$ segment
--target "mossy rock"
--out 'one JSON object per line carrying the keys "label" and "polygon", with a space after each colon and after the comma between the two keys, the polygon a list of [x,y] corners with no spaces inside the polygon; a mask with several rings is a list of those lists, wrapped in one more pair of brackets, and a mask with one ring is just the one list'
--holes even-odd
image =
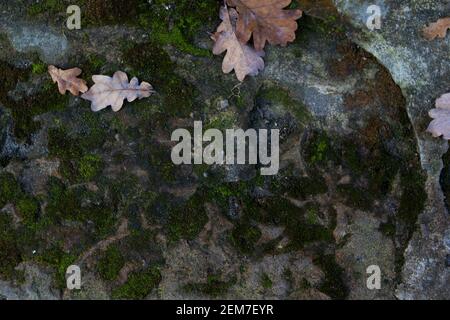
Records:
{"label": "mossy rock", "polygon": [[152,266],[145,270],[140,272],[135,272],[129,275],[126,283],[120,287],[117,288],[112,291],[112,299],[133,300],[139,300],[143,299],[148,296],[155,287],[157,287],[161,280],[161,274],[159,268],[155,266]]}

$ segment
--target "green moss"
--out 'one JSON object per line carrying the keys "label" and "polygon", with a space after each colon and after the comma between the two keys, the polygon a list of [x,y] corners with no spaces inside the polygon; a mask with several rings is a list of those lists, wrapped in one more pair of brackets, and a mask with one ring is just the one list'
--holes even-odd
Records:
{"label": "green moss", "polygon": [[283,107],[293,115],[298,121],[299,125],[304,126],[311,120],[311,115],[307,108],[301,103],[293,99],[288,91],[281,87],[272,85],[267,85],[260,89],[256,97],[256,101],[258,105],[265,104],[269,104],[275,106],[279,105]]}
{"label": "green moss", "polygon": [[219,8],[217,1],[211,0],[199,0],[194,2],[187,0],[156,0],[153,5],[151,13],[140,17],[140,23],[142,27],[150,29],[154,39],[162,45],[169,44],[184,52],[194,55],[201,56],[212,56],[208,50],[198,48],[193,44],[194,38],[202,28],[207,28],[211,31],[215,26],[211,23],[217,15]]}
{"label": "green moss", "polygon": [[338,185],[337,190],[342,196],[346,198],[345,202],[348,206],[359,209],[364,210],[370,210],[373,204],[374,199],[368,192],[368,191],[361,188],[350,185]]}
{"label": "green moss", "polygon": [[271,279],[267,273],[263,273],[261,277],[261,284],[264,289],[271,289],[273,287],[273,283]]}
{"label": "green moss", "polygon": [[109,281],[115,280],[119,274],[120,271],[123,267],[125,263],[125,260],[118,247],[111,244],[107,249],[103,255],[100,259],[97,265],[97,269],[102,279]]}
{"label": "green moss", "polygon": [[158,267],[153,266],[144,271],[130,274],[126,283],[120,287],[113,290],[112,295],[112,299],[130,299],[132,300],[143,299],[150,294],[153,289],[158,285],[161,280],[161,276],[160,271]]}
{"label": "green moss", "polygon": [[83,0],[83,8],[86,13],[86,21],[88,25],[98,25],[127,24],[140,27],[151,32],[151,38],[160,45],[172,45],[182,51],[193,55],[202,56],[211,56],[208,50],[198,48],[194,43],[194,38],[201,29],[213,30],[214,26],[212,22],[213,18],[218,16],[219,3],[213,0],[199,0],[195,1],[185,0],[157,0],[150,3],[145,0]]}
{"label": "green moss", "polygon": [[65,220],[74,221],[78,221],[84,223],[92,223],[95,227],[94,234],[95,238],[101,238],[109,234],[112,230],[116,221],[115,211],[112,205],[95,193],[89,191],[83,186],[75,188],[67,188],[62,181],[56,178],[50,177],[47,187],[49,196],[47,200],[46,215],[52,222],[62,224]]}
{"label": "green moss", "polygon": [[243,222],[237,224],[234,228],[231,234],[231,243],[241,252],[245,254],[252,254],[255,249],[255,245],[261,236],[261,232],[259,228],[247,222]]}
{"label": "green moss", "polygon": [[319,164],[325,164],[329,161],[335,159],[334,151],[332,147],[330,138],[323,132],[320,133],[314,132],[309,139],[309,143],[305,146],[305,159],[308,163],[312,165]]}
{"label": "green moss", "polygon": [[221,280],[221,275],[215,274],[211,274],[207,276],[206,283],[190,283],[184,286],[184,290],[188,292],[194,292],[203,294],[209,296],[213,298],[223,297],[228,292],[229,288],[233,286],[236,282],[235,277],[228,281]]}
{"label": "green moss", "polygon": [[202,230],[207,222],[208,218],[204,205],[205,205],[204,199],[201,194],[197,193],[188,200],[184,205],[176,207],[170,214],[167,225],[167,229],[169,240],[174,241],[181,239],[193,240]]}
{"label": "green moss", "polygon": [[18,246],[17,240],[17,236],[15,232],[11,227],[12,223],[11,219],[5,214],[0,214],[0,277],[6,279],[11,279],[16,275],[15,267],[23,260],[22,256],[21,251]]}
{"label": "green moss", "polygon": [[66,130],[62,127],[58,127],[56,128],[50,128],[48,135],[48,144],[50,156],[57,157],[60,161],[60,173],[71,182],[85,182],[94,179],[102,170],[104,165],[102,159],[99,155],[87,153],[88,148],[92,146],[91,143],[97,142],[98,144],[100,138],[96,138],[99,133],[90,131],[90,133],[97,136],[88,140],[89,134],[86,134],[86,139],[82,140],[69,136]]}
{"label": "green moss", "polygon": [[156,143],[145,144],[146,153],[148,154],[148,160],[149,164],[157,169],[157,173],[160,177],[156,178],[159,183],[161,179],[167,182],[172,182],[176,181],[177,177],[177,172],[179,167],[173,164],[171,160],[171,150],[166,147]]}
{"label": "green moss", "polygon": [[56,245],[49,249],[48,249],[38,256],[37,260],[48,265],[52,267],[56,270],[55,279],[56,287],[62,290],[66,288],[66,272],[68,267],[74,263],[76,259],[75,255],[69,252],[64,251],[60,246]]}
{"label": "green moss", "polygon": [[80,126],[82,130],[77,138],[79,145],[85,150],[93,150],[101,148],[108,138],[109,132],[107,127],[109,123],[106,122],[103,118],[103,114],[99,113],[94,113],[90,111],[86,111],[81,115],[80,122]]}
{"label": "green moss", "polygon": [[158,43],[150,42],[151,43],[140,44],[129,47],[125,49],[123,55],[126,65],[132,67],[136,76],[140,79],[144,79],[152,84],[159,95],[162,95],[164,110],[166,116],[187,116],[196,109],[196,99],[198,92],[195,87],[176,74],[176,64],[172,61],[167,53]]}
{"label": "green moss", "polygon": [[344,281],[344,271],[337,263],[334,255],[321,255],[312,262],[317,265],[321,268],[325,275],[325,277],[318,289],[329,296],[333,299],[341,300],[345,299],[348,295],[349,291]]}
{"label": "green moss", "polygon": [[22,218],[25,225],[30,227],[34,227],[37,222],[38,222],[40,207],[39,201],[32,197],[28,196],[24,196],[18,201],[16,205],[16,209],[18,210]]}
{"label": "green moss", "polygon": [[22,193],[20,186],[13,175],[9,173],[0,173],[0,209],[4,207],[8,203],[14,203],[18,199],[19,199]]}
{"label": "green moss", "polygon": [[32,134],[36,133],[41,127],[39,122],[34,121],[34,117],[48,112],[61,110],[65,109],[69,99],[69,95],[61,95],[49,80],[40,92],[33,96],[27,96],[17,101],[6,95],[0,98],[0,100],[11,112],[14,122],[13,130],[16,137],[20,140],[30,142]]}
{"label": "green moss", "polygon": [[81,158],[81,159],[79,163],[79,173],[83,181],[90,181],[98,175],[101,171],[103,167],[103,162],[102,158],[98,155],[86,155]]}
{"label": "green moss", "polygon": [[44,63],[40,61],[39,62],[33,63],[32,66],[32,73],[35,74],[45,74],[43,73],[47,72],[47,65]]}
{"label": "green moss", "polygon": [[31,16],[36,16],[44,13],[51,14],[61,13],[65,13],[67,6],[65,3],[60,0],[44,0],[31,5],[27,8],[27,14]]}

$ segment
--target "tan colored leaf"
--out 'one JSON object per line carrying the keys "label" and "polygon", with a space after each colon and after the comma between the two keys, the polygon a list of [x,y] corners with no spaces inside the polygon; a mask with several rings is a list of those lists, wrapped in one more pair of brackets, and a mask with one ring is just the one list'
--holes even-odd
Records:
{"label": "tan colored leaf", "polygon": [[431,23],[428,27],[424,28],[423,33],[424,37],[428,40],[432,40],[438,37],[441,38],[445,38],[446,36],[447,31],[450,27],[450,18],[443,18],[434,23]]}
{"label": "tan colored leaf", "polygon": [[436,108],[429,111],[429,116],[434,119],[430,124],[427,130],[428,132],[432,133],[434,137],[439,137],[443,135],[444,139],[450,140],[450,93],[445,94],[436,100]]}
{"label": "tan colored leaf", "polygon": [[137,99],[148,98],[153,92],[154,94],[153,87],[148,82],[142,82],[139,86],[139,82],[136,77],[132,78],[130,82],[128,80],[128,76],[123,71],[118,71],[111,77],[100,75],[94,75],[92,78],[95,84],[89,89],[89,91],[82,95],[83,99],[88,100],[92,102],[91,107],[92,111],[97,112],[109,106],[116,112],[122,108],[125,99],[131,102]]}
{"label": "tan colored leaf", "polygon": [[219,55],[226,51],[227,52],[223,61],[222,69],[224,73],[230,73],[234,68],[238,80],[243,81],[247,75],[257,75],[259,71],[264,69],[264,60],[261,58],[264,56],[264,52],[260,51],[256,51],[248,45],[240,42],[236,35],[236,22],[238,15],[237,11],[233,9],[228,10],[225,6],[220,9],[220,16],[223,21],[219,26],[216,33],[212,37],[215,42],[213,49],[214,55]]}
{"label": "tan colored leaf", "polygon": [[298,27],[296,20],[302,16],[302,11],[298,9],[294,10],[282,10],[290,4],[292,0],[226,0],[230,6],[236,7],[239,14],[236,33],[239,40],[243,43],[247,43],[253,35],[254,46],[257,51],[261,51],[265,47],[265,43],[268,42],[273,45],[277,45],[286,46],[288,42],[295,41],[295,32]]}
{"label": "tan colored leaf", "polygon": [[52,65],[48,66],[48,71],[54,83],[58,83],[59,92],[64,95],[67,90],[71,92],[72,95],[77,96],[81,93],[87,92],[88,88],[85,81],[77,78],[82,72],[82,70],[78,68],[74,68],[66,70],[59,69]]}

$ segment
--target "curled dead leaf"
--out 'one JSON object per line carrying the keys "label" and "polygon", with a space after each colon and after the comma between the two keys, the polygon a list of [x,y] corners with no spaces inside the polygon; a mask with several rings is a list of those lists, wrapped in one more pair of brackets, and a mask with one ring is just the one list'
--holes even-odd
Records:
{"label": "curled dead leaf", "polygon": [[238,12],[234,9],[227,10],[227,7],[221,7],[220,16],[223,22],[219,26],[216,33],[211,37],[215,42],[213,49],[213,54],[219,55],[226,51],[227,52],[223,61],[222,68],[224,73],[230,73],[234,68],[238,80],[243,81],[247,75],[257,75],[259,71],[264,69],[264,60],[261,58],[264,56],[264,52],[255,50],[248,45],[240,42],[236,35],[236,21],[238,18]]}
{"label": "curled dead leaf", "polygon": [[243,43],[247,43],[253,35],[254,46],[257,51],[263,50],[267,41],[273,45],[277,45],[286,46],[288,42],[294,41],[296,37],[295,32],[298,27],[296,20],[302,16],[302,11],[298,9],[294,10],[284,10],[293,0],[227,0],[228,5],[236,8],[239,14],[236,33],[239,40]]}
{"label": "curled dead leaf", "polygon": [[432,23],[427,27],[423,29],[423,33],[424,37],[428,40],[433,40],[436,38],[445,38],[447,33],[447,31],[450,27],[450,18],[443,18],[434,23]]}
{"label": "curled dead leaf", "polygon": [[74,68],[66,70],[60,69],[52,65],[48,66],[48,71],[54,83],[57,83],[58,85],[59,92],[64,95],[67,90],[71,92],[72,95],[77,96],[81,93],[85,93],[88,89],[85,81],[81,79],[77,78],[82,72],[82,70],[78,68]]}
{"label": "curled dead leaf", "polygon": [[436,100],[436,108],[429,111],[429,116],[434,119],[428,127],[427,131],[431,133],[434,137],[438,137],[443,136],[444,139],[450,140],[450,92],[442,96]]}
{"label": "curled dead leaf", "polygon": [[82,95],[83,99],[91,101],[91,109],[95,112],[99,111],[109,106],[116,112],[122,108],[125,99],[131,102],[137,99],[141,99],[149,97],[153,93],[154,93],[152,85],[146,82],[142,82],[139,86],[139,81],[135,76],[129,83],[127,74],[121,71],[117,71],[112,77],[100,75],[94,75],[92,78],[95,84],[89,89],[89,91]]}

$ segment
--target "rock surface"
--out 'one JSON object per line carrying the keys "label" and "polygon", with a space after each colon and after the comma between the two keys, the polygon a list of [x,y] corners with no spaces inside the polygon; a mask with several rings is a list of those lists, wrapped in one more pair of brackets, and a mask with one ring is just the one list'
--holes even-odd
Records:
{"label": "rock surface", "polygon": [[[81,0],[83,29],[71,31],[65,27],[67,2],[13,0],[0,3],[0,297],[7,299],[200,299],[204,298],[265,299],[448,299],[450,232],[446,201],[450,188],[450,156],[445,154],[448,144],[424,132],[429,121],[427,113],[436,98],[447,91],[449,38],[428,42],[421,38],[421,29],[450,10],[442,1],[376,1],[382,9],[382,29],[371,31],[366,27],[366,1],[293,1],[305,10],[295,42],[284,48],[267,47],[264,72],[239,84],[234,75],[221,73],[221,57],[211,55],[209,34],[218,24],[219,1],[198,0],[194,9],[191,1]],[[201,120],[207,128],[280,128],[280,172],[274,176],[261,176],[257,166],[175,166],[170,160],[171,134],[176,128],[192,129],[194,120]],[[89,103],[73,96],[61,96],[45,71],[50,63],[62,68],[80,67],[89,83],[93,74],[111,75],[118,69],[151,83],[158,93],[146,100],[126,104],[118,114],[107,110],[92,114]],[[82,269],[82,290],[66,290],[65,271],[73,263]],[[382,290],[368,290],[366,269],[375,264],[382,270]]]}

